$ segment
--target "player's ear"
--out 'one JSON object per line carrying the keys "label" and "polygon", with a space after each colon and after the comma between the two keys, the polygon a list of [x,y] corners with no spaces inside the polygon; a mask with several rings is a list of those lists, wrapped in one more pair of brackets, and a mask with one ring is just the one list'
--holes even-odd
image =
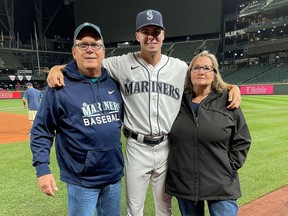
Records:
{"label": "player's ear", "polygon": [[138,31],[135,32],[135,37],[138,42],[140,42],[139,39],[140,35]]}
{"label": "player's ear", "polygon": [[162,32],[164,33],[162,35],[164,41],[165,38],[165,31],[163,30]]}

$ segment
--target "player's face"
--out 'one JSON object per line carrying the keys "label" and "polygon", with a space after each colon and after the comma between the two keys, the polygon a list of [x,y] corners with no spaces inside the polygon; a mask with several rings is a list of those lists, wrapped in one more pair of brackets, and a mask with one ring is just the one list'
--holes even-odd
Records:
{"label": "player's face", "polygon": [[146,26],[137,31],[136,34],[136,38],[139,43],[140,43],[141,49],[142,54],[143,52],[149,55],[149,54],[154,55],[158,53],[161,53],[161,49],[163,42],[163,41],[165,37],[165,33],[163,29],[162,31],[162,28],[155,26]]}
{"label": "player's face", "polygon": [[212,62],[209,57],[204,56],[202,57],[198,57],[194,63],[191,69],[191,81],[194,87],[198,87],[201,86],[206,88],[207,87],[211,87],[215,75],[213,65],[212,67]]}
{"label": "player's face", "polygon": [[105,48],[104,48],[102,40],[96,35],[92,33],[87,33],[80,39],[82,40],[76,40],[74,45],[72,49],[73,56],[77,63],[78,69],[80,72],[87,76],[92,77],[101,75],[101,68],[102,62],[105,56]]}

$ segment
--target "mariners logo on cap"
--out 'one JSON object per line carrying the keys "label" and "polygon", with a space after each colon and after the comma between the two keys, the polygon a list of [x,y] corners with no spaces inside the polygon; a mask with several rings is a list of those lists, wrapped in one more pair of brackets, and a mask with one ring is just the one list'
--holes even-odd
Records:
{"label": "mariners logo on cap", "polygon": [[152,25],[162,27],[160,28],[165,29],[163,23],[163,21],[161,13],[155,10],[150,9],[141,12],[137,14],[136,21],[136,31],[137,31],[141,28],[148,25]]}
{"label": "mariners logo on cap", "polygon": [[147,20],[152,20],[153,18],[153,11],[149,10],[148,10],[146,14],[147,14]]}

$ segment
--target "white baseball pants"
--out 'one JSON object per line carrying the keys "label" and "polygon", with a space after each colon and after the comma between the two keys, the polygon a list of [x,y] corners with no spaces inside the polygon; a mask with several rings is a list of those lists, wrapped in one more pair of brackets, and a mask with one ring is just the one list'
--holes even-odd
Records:
{"label": "white baseball pants", "polygon": [[130,137],[131,138],[127,138],[126,145],[126,159],[125,164],[126,186],[126,212],[127,216],[143,216],[144,205],[145,201],[146,194],[149,182],[151,182],[153,193],[156,212],[155,215],[158,216],[172,216],[171,201],[172,197],[165,193],[165,181],[167,169],[167,159],[169,151],[168,139],[157,145],[149,145],[137,142],[136,140]]}

